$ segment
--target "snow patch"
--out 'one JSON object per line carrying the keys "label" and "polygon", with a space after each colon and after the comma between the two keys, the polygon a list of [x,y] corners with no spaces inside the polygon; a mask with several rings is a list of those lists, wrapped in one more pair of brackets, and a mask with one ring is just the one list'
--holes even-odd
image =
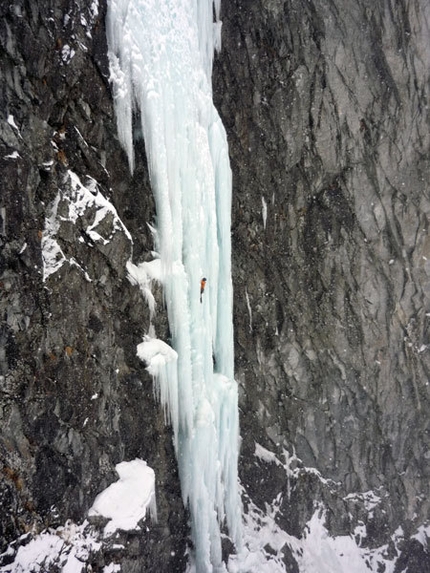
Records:
{"label": "snow patch", "polygon": [[[87,178],[87,185],[83,185],[79,177],[70,169],[67,174],[63,189],[60,189],[56,197],[48,209],[48,215],[45,220],[45,228],[42,237],[43,281],[47,280],[49,276],[57,272],[66,262],[79,268],[90,283],[91,279],[85,269],[72,257],[67,257],[60,245],[57,237],[62,222],[70,222],[74,224],[90,209],[95,210],[94,221],[86,227],[85,234],[96,243],[99,242],[103,245],[107,245],[117,231],[123,232],[132,243],[131,236],[119,217],[115,208],[101,193],[95,180],[90,177]],[[113,222],[110,227],[112,231],[109,236],[103,237],[96,231],[98,227],[107,216],[111,217]]]}
{"label": "snow patch", "polygon": [[19,151],[13,151],[12,153],[4,156],[4,159],[16,159],[21,157],[18,152]]}
{"label": "snow patch", "polygon": [[267,219],[267,204],[265,200],[264,196],[261,196],[262,204],[262,212],[263,224],[263,228],[266,229]]}
{"label": "snow patch", "polygon": [[364,507],[369,516],[372,516],[374,508],[381,504],[381,496],[377,495],[374,491],[370,490],[365,492],[358,492],[349,494],[343,499],[346,501],[357,501],[361,503]]}
{"label": "snow patch", "polygon": [[424,548],[425,548],[429,547],[430,533],[430,524],[426,524],[428,525],[421,525],[418,529],[416,534],[412,536],[411,535],[411,539],[415,539],[419,541]]}
{"label": "snow patch", "polygon": [[278,465],[283,465],[274,453],[268,450],[259,444],[255,442],[255,450],[254,455],[263,461],[267,463],[274,463]]}
{"label": "snow patch", "polygon": [[[284,554],[289,553],[297,563],[299,573],[375,573],[379,571],[394,573],[405,537],[401,526],[392,535],[390,544],[386,544],[379,547],[366,547],[367,530],[365,524],[359,521],[351,535],[332,537],[326,527],[326,510],[322,504],[316,508],[311,518],[307,523],[299,539],[280,529],[276,522],[283,499],[283,493],[279,493],[270,504],[266,503],[264,511],[256,507],[250,499],[245,502],[247,509],[244,515],[244,548],[238,555],[230,557],[228,568],[229,573],[238,573],[244,571],[248,573],[286,573],[290,570],[284,559]],[[285,468],[287,482],[286,495],[289,496],[291,484],[302,472],[314,475],[327,487],[335,487],[336,483],[324,478],[316,468],[304,467],[303,462],[295,455],[283,449],[284,463],[273,453],[256,442],[254,455],[263,462]],[[357,502],[362,506],[370,517],[375,508],[382,502],[382,494],[371,491],[351,493],[344,498],[344,502]],[[417,538],[425,548],[430,536],[430,526],[421,526],[412,538]]]}
{"label": "snow patch", "polygon": [[371,549],[360,546],[366,535],[365,526],[359,526],[352,535],[332,537],[325,526],[325,511],[323,507],[317,508],[311,518],[307,523],[301,537],[297,538],[285,532],[277,525],[276,519],[279,508],[280,495],[270,505],[266,504],[265,512],[258,508],[251,500],[246,501],[247,511],[244,515],[244,547],[238,555],[231,556],[228,563],[228,573],[287,573],[292,569],[286,564],[285,555],[290,554],[297,563],[299,573],[375,573],[380,570],[386,573],[395,573],[397,557],[400,553],[399,546],[403,539],[403,532],[400,527],[392,537],[393,546],[385,545]]}
{"label": "snow patch", "polygon": [[114,231],[122,231],[132,243],[131,235],[119,217],[116,209],[102,194],[99,189],[96,181],[92,177],[87,177],[87,184],[83,185],[79,178],[73,171],[69,170],[68,173],[70,179],[72,190],[72,195],[70,199],[68,220],[76,223],[77,219],[83,215],[88,208],[96,208],[95,218],[93,223],[87,227],[86,233],[96,241],[101,240],[106,244],[111,239],[113,234],[111,236],[103,238],[94,230],[105,218],[109,213],[113,218],[113,227]]}
{"label": "snow patch", "polygon": [[[50,570],[65,573],[82,573],[90,570],[87,565],[93,560],[95,555],[107,547],[110,554],[113,548],[119,549],[124,547],[117,545],[111,546],[109,540],[105,543],[96,529],[86,520],[79,525],[68,520],[64,526],[53,529],[48,529],[38,534],[25,534],[12,543],[0,557],[11,562],[0,567],[0,573],[45,573]],[[103,536],[108,537],[117,530],[137,530],[139,521],[146,518],[148,511],[153,522],[157,520],[157,512],[155,498],[155,478],[153,470],[142,460],[136,459],[132,461],[119,463],[116,468],[120,479],[97,496],[92,507],[89,511],[89,516],[104,516],[110,520],[105,527]],[[120,565],[111,563],[103,567],[103,573],[116,573],[120,571]]]}
{"label": "snow patch", "polygon": [[121,568],[119,564],[111,563],[110,564],[104,567],[103,569],[103,573],[117,573],[121,571]]}
{"label": "snow patch", "polygon": [[88,513],[88,517],[100,515],[110,519],[104,530],[105,538],[111,535],[117,530],[133,530],[138,529],[138,523],[149,513],[152,521],[157,522],[157,513],[155,495],[155,474],[145,461],[138,459],[128,462],[122,462],[116,465],[116,470],[119,476],[119,480],[111,485],[97,496]]}
{"label": "snow patch", "polygon": [[249,294],[246,288],[245,289],[245,295],[248,312],[249,318],[249,330],[252,334],[253,329],[252,322],[252,309],[251,307]]}
{"label": "snow patch", "polygon": [[247,500],[247,510],[243,517],[243,548],[239,554],[230,556],[228,564],[228,573],[287,573],[284,561],[284,548],[287,542],[291,537],[282,530],[275,522],[275,515],[272,511],[262,512],[251,500]]}
{"label": "snow patch", "polygon": [[44,282],[52,274],[57,272],[67,260],[61,248],[56,239],[56,235],[60,225],[59,221],[57,219],[57,213],[58,207],[61,197],[60,192],[51,204],[49,209],[47,218],[45,220],[45,228],[42,235],[42,242],[43,278]]}
{"label": "snow patch", "polygon": [[93,18],[94,19],[98,16],[99,12],[99,1],[97,0],[93,0],[90,7],[90,11]]}
{"label": "snow patch", "polygon": [[[102,546],[98,539],[98,535],[89,525],[86,520],[82,525],[77,525],[69,520],[65,525],[54,530],[50,529],[37,535],[27,543],[20,546],[17,551],[12,562],[0,568],[1,573],[45,573],[51,567],[64,573],[82,573],[90,554],[98,552]],[[30,534],[26,534],[16,541],[25,543],[25,538]],[[6,554],[14,554],[11,545]]]}
{"label": "snow patch", "polygon": [[67,44],[65,44],[62,48],[61,53],[61,57],[64,64],[68,65],[74,56],[76,51]]}
{"label": "snow patch", "polygon": [[19,130],[18,126],[17,126],[13,115],[9,114],[7,118],[7,121],[9,125],[15,129],[19,134]]}

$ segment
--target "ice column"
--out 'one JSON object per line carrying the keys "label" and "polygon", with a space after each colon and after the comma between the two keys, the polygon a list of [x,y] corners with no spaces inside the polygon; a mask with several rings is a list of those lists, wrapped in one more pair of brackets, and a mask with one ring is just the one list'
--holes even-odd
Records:
{"label": "ice column", "polygon": [[[174,362],[170,361],[166,383],[171,387],[162,394],[173,402],[167,404],[176,434],[175,444],[184,501],[190,507],[192,535],[195,548],[191,566],[199,573],[225,571],[221,556],[221,529],[226,522],[231,539],[239,550],[241,545],[241,509],[237,473],[238,446],[239,440],[237,390],[233,368],[232,290],[230,252],[231,175],[225,131],[212,101],[211,78],[213,51],[219,42],[220,30],[218,19],[219,1],[205,0],[108,0],[107,30],[110,66],[119,137],[128,154],[131,170],[134,166],[133,117],[140,116],[152,187],[156,204],[156,248],[160,255],[162,279],[173,347],[177,355]],[[200,279],[207,277],[207,285],[200,303]]]}

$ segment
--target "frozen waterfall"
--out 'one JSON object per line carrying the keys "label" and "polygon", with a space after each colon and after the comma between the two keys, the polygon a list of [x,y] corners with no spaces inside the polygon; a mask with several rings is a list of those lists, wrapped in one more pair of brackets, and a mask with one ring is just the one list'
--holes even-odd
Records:
{"label": "frozen waterfall", "polygon": [[[128,155],[131,170],[134,165],[132,117],[140,115],[152,187],[156,204],[156,249],[159,254],[159,278],[163,284],[173,350],[161,341],[147,337],[139,347],[139,354],[149,365],[158,393],[173,427],[183,497],[190,510],[192,536],[195,548],[191,566],[197,573],[226,571],[221,555],[221,530],[225,522],[237,549],[241,548],[241,506],[238,488],[237,465],[239,440],[237,390],[233,369],[232,290],[230,252],[231,175],[225,131],[212,101],[211,76],[213,53],[219,42],[221,24],[212,20],[219,17],[219,0],[136,0],[108,0],[107,28],[110,66],[119,137]],[[134,280],[150,271],[150,262],[147,269],[134,267]],[[207,277],[207,286],[200,302],[200,279]]]}

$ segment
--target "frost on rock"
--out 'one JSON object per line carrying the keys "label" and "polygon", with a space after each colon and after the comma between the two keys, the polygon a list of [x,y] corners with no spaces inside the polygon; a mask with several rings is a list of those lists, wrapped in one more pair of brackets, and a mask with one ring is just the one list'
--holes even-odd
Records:
{"label": "frost on rock", "polygon": [[157,522],[157,515],[155,493],[155,473],[143,460],[137,459],[129,462],[122,462],[116,465],[116,470],[119,476],[119,480],[111,485],[97,496],[88,513],[88,517],[97,516],[109,517],[109,521],[105,527],[104,532],[105,537],[109,536],[117,530],[134,530],[138,528],[138,523],[149,513],[153,521]]}
{"label": "frost on rock", "polygon": [[[157,213],[155,247],[159,256],[159,277],[163,288],[175,358],[153,339],[146,339],[139,347],[139,354],[147,363],[154,376],[157,391],[173,426],[183,499],[190,509],[192,537],[195,549],[192,566],[200,573],[225,570],[221,553],[221,529],[226,521],[230,536],[238,550],[241,545],[241,504],[238,489],[237,464],[239,441],[237,385],[234,379],[230,222],[231,200],[231,175],[225,131],[212,101],[211,78],[213,53],[220,41],[219,1],[163,0],[110,0],[108,4],[107,28],[110,68],[119,138],[128,155],[131,170],[134,165],[132,119],[135,110],[139,112]],[[128,265],[129,278],[139,285],[152,308],[149,268],[141,265]],[[200,303],[200,279],[207,277],[205,292]]]}

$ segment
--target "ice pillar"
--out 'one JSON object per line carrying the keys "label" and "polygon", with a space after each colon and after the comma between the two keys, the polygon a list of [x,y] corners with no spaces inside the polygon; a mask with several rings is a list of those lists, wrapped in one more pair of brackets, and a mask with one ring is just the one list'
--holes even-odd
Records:
{"label": "ice pillar", "polygon": [[[144,136],[151,183],[156,205],[157,250],[160,255],[165,298],[173,348],[177,354],[174,369],[170,360],[166,383],[172,386],[164,395],[174,397],[171,414],[176,432],[175,441],[183,498],[190,508],[192,536],[195,548],[192,565],[198,573],[226,571],[221,556],[221,528],[226,524],[230,536],[238,549],[241,545],[241,508],[238,490],[237,464],[239,439],[237,389],[233,371],[232,289],[230,251],[231,175],[225,131],[212,101],[211,76],[214,46],[219,42],[220,22],[213,22],[213,12],[218,19],[219,3],[211,0],[108,0],[107,30],[110,66],[119,138],[128,154],[131,170],[134,165],[132,121],[134,111],[138,111]],[[200,302],[200,280],[207,277],[207,286]]]}

